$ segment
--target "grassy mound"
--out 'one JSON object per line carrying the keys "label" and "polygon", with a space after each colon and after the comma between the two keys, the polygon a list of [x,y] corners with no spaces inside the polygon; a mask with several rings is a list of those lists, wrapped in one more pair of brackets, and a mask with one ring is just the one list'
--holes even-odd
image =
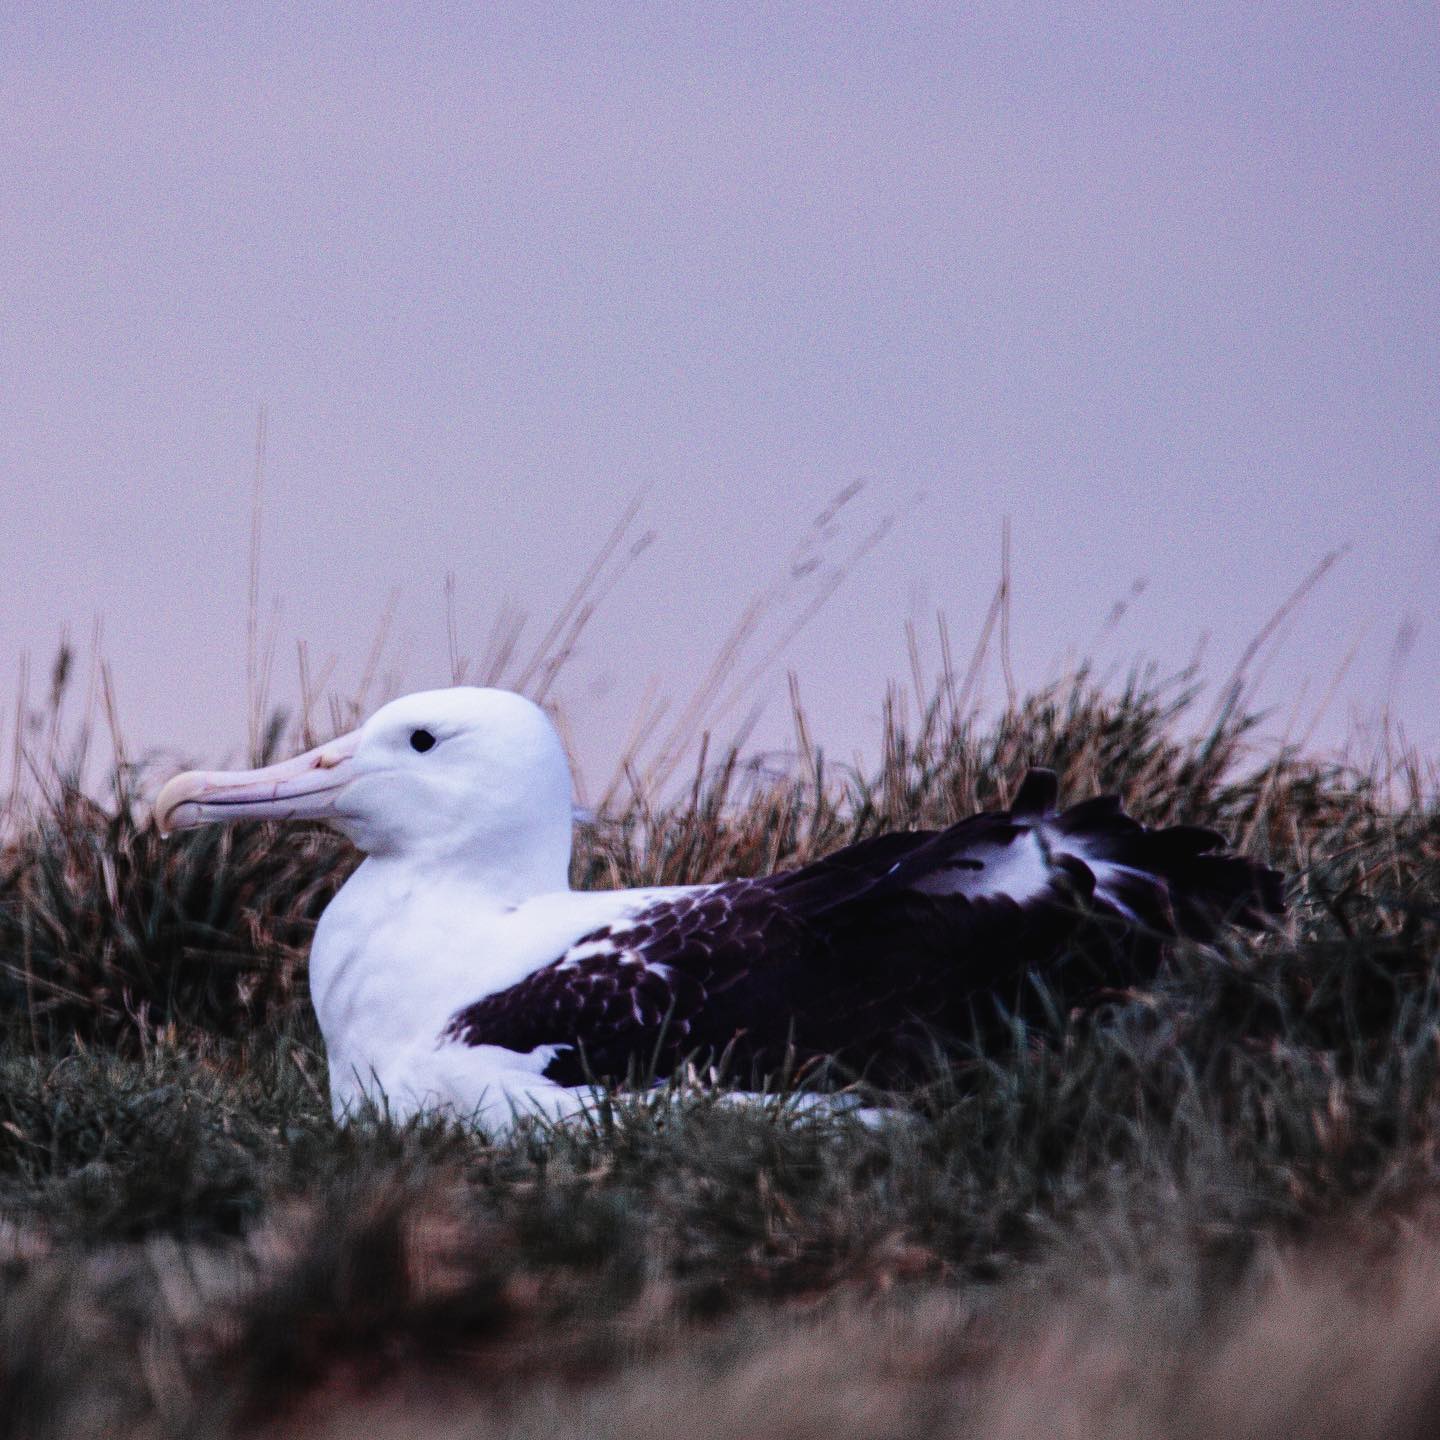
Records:
{"label": "grassy mound", "polygon": [[615,1105],[587,1127],[527,1128],[498,1144],[445,1120],[330,1124],[322,1054],[304,996],[304,954],[316,918],[355,858],[324,831],[200,830],[162,843],[147,826],[136,776],[121,770],[104,805],[52,762],[0,848],[0,1286],[0,1435],[535,1434],[861,1435],[1401,1433],[1434,1421],[1436,1117],[1440,1093],[1440,806],[1415,766],[1368,775],[1255,744],[1255,720],[1233,702],[1202,722],[1194,690],[1144,677],[1111,694],[1082,674],[982,725],[942,687],[910,726],[894,703],[874,772],[839,770],[809,746],[784,767],[727,755],[669,803],[638,786],[582,830],[573,876],[584,887],[689,882],[785,867],[886,829],[939,825],[1007,799],[1029,763],[1057,768],[1066,798],[1117,790],[1138,819],[1211,825],[1293,878],[1284,930],[1176,955],[1155,986],[1032,1031],[1014,1018],[1005,1043],[938,1068],[933,1083],[879,1126],[799,1114],[788,1102],[736,1110],[694,1077]]}

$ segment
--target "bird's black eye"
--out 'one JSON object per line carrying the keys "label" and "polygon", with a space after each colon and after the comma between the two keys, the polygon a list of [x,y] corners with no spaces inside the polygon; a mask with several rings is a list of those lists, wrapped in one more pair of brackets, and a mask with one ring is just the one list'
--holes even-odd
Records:
{"label": "bird's black eye", "polygon": [[423,753],[431,749],[436,744],[436,737],[430,732],[424,728],[413,731],[410,737],[410,745],[415,751]]}

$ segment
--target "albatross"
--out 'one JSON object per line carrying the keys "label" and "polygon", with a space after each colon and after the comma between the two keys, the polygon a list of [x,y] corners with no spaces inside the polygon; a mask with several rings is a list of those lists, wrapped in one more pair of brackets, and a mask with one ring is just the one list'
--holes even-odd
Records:
{"label": "albatross", "polygon": [[153,804],[161,833],[244,819],[328,821],[366,855],[320,916],[309,959],[310,993],[327,1049],[332,1111],[341,1121],[374,1102],[396,1117],[443,1106],[498,1132],[527,1114],[561,1120],[583,1109],[600,1083],[621,1081],[637,1067],[661,1081],[696,1054],[727,1055],[736,1073],[764,1074],[833,1057],[882,1077],[900,1073],[926,1050],[924,1039],[1019,991],[1025,978],[1071,962],[1083,926],[1107,930],[1112,974],[1099,973],[1091,995],[1126,979],[1119,958],[1181,936],[1210,941],[1225,922],[1260,928],[1283,907],[1279,873],[1227,851],[1219,834],[1194,827],[1144,828],[1103,795],[1058,811],[1055,775],[1031,769],[1007,810],[977,814],[943,830],[882,834],[785,872],[708,884],[599,891],[571,890],[572,784],[567,754],[546,712],[520,695],[491,688],[457,687],[407,695],[383,706],[358,728],[284,762],[248,771],[186,771],[167,782]]}

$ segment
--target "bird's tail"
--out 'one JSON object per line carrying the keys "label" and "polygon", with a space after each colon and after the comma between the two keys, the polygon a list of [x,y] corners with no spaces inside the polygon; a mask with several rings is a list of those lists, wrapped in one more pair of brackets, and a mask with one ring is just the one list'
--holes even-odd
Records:
{"label": "bird's tail", "polygon": [[938,1029],[960,1035],[988,1034],[1016,1013],[1033,1024],[1090,1004],[1129,986],[1150,983],[1175,940],[1213,941],[1227,924],[1262,929],[1284,911],[1283,877],[1278,871],[1230,852],[1220,834],[1189,825],[1150,829],[1122,812],[1118,798],[1104,795],[1058,811],[1058,783],[1052,771],[1029,771],[1008,811],[982,814],[934,835],[896,865],[889,879],[909,895],[929,897],[938,923],[951,923],[962,942],[949,1000],[937,1013]]}
{"label": "bird's tail", "polygon": [[1100,796],[1058,812],[1058,781],[1051,770],[1031,769],[1008,811],[981,814],[923,838],[892,866],[883,880],[883,889],[937,897],[959,897],[980,908],[997,905],[1028,910],[1075,903],[1157,937],[1211,940],[1224,923],[1260,928],[1284,910],[1283,877],[1277,871],[1232,853],[1215,831],[1188,825],[1151,829],[1123,813],[1116,796]]}
{"label": "bird's tail", "polygon": [[1052,771],[1032,770],[1026,777],[1008,814],[1013,825],[1033,827],[1034,839],[1092,907],[1162,937],[1211,941],[1224,923],[1262,929],[1285,911],[1283,877],[1278,871],[1230,852],[1223,837],[1210,829],[1186,825],[1152,829],[1124,814],[1115,795],[1097,797],[1059,812],[1054,809],[1058,786]]}

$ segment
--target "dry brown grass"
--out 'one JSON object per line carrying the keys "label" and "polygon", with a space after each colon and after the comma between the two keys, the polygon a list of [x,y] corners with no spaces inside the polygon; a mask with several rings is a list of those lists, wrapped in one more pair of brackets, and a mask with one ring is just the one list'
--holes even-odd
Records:
{"label": "dry brown grass", "polygon": [[[5,1301],[1,1426],[7,1437],[100,1434],[137,1440],[184,1435],[439,1437],[691,1437],[695,1440],[897,1440],[908,1436],[1122,1440],[1126,1437],[1345,1437],[1378,1440],[1431,1436],[1440,1420],[1440,1234],[1432,1208],[1344,1227],[1297,1247],[1263,1247],[1236,1282],[1217,1292],[1179,1249],[1158,1266],[1105,1276],[1068,1272],[1063,1250],[1008,1287],[953,1286],[916,1273],[904,1254],[826,1295],[740,1311],[716,1323],[681,1319],[664,1284],[641,1285],[623,1308],[595,1311],[572,1275],[508,1267],[499,1256],[517,1240],[502,1227],[480,1226],[444,1185],[369,1192],[350,1215],[295,1201],[226,1252],[195,1252],[161,1241],[75,1260],[27,1254],[25,1236],[8,1236],[9,1268],[30,1272]],[[42,1343],[35,1321],[62,1302],[71,1323]],[[126,1312],[149,1305],[144,1327]]]}

